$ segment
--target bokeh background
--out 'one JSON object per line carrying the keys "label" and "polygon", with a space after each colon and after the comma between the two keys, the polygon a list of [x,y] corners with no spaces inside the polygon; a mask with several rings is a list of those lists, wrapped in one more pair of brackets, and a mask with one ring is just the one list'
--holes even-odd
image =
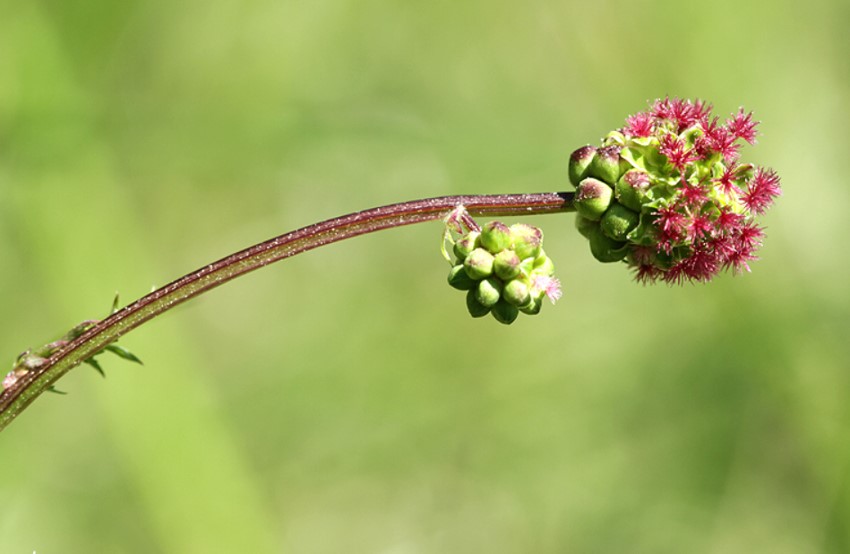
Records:
{"label": "bokeh background", "polygon": [[764,220],[769,237],[751,274],[683,288],[638,286],[622,266],[596,263],[568,214],[525,219],[542,227],[566,291],[561,303],[509,327],[467,317],[462,294],[446,286],[437,223],[393,230],[324,248],[237,280],[135,331],[121,342],[145,360],[144,368],[106,359],[107,380],[83,367],[59,382],[69,396],[44,395],[0,436],[0,551],[5,552],[210,553],[214,552],[381,553],[842,553],[850,551],[850,321],[847,164],[850,87],[850,8],[845,1],[697,2],[275,0],[0,0],[0,352],[10,363],[24,347],[43,343],[83,319],[105,315],[117,290],[125,302],[236,249],[321,219],[395,201],[447,194],[565,190],[567,153],[599,138],[658,96],[702,97],[724,115],[743,105],[762,120],[760,144],[743,155],[781,173],[785,194]]}

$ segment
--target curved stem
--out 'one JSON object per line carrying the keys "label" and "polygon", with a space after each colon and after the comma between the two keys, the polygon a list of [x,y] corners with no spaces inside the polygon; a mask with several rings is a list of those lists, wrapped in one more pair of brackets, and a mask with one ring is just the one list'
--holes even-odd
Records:
{"label": "curved stem", "polygon": [[449,196],[398,203],[349,214],[307,226],[244,249],[194,271],[156,290],[98,322],[0,393],[0,431],[4,428],[38,396],[69,370],[97,353],[126,333],[145,322],[189,299],[239,276],[277,261],[333,242],[384,229],[444,218],[459,205],[463,205],[471,215],[487,216],[526,215],[573,211],[573,193],[537,193],[526,194]]}

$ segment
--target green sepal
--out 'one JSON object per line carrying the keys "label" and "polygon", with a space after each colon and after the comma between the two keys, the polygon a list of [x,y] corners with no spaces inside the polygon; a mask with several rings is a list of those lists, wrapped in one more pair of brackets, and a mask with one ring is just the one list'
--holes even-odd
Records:
{"label": "green sepal", "polygon": [[449,285],[458,290],[470,290],[475,285],[476,281],[472,280],[467,274],[463,265],[459,264],[454,266],[453,266],[449,273],[447,280]]}
{"label": "green sepal", "polygon": [[469,314],[474,318],[479,318],[485,316],[490,312],[490,308],[483,305],[476,299],[474,290],[469,290],[466,296],[466,303]]}
{"label": "green sepal", "polygon": [[480,247],[480,240],[479,242],[480,233],[476,231],[471,231],[457,240],[453,247],[453,251],[459,263],[460,263],[476,248]]}
{"label": "green sepal", "polygon": [[593,221],[581,215],[576,214],[575,222],[575,226],[579,233],[585,238],[589,238],[596,228],[598,228],[599,223],[597,221]]}
{"label": "green sepal", "polygon": [[525,314],[530,315],[537,315],[541,311],[543,302],[542,301],[542,295],[540,298],[536,298],[532,297],[526,305],[519,307],[519,311]]}
{"label": "green sepal", "polygon": [[639,215],[621,204],[614,202],[609,208],[602,217],[600,224],[600,230],[608,237],[617,241],[625,241],[630,231],[637,227],[639,220]]}
{"label": "green sepal", "polygon": [[622,260],[625,256],[628,250],[628,245],[622,242],[615,241],[604,234],[598,228],[589,239],[590,247],[592,255],[599,261],[605,263],[610,263]]}
{"label": "green sepal", "polygon": [[551,259],[542,252],[534,261],[533,268],[533,272],[538,275],[544,275],[550,277],[554,275],[555,267]]}
{"label": "green sepal", "polygon": [[517,319],[519,313],[519,309],[505,301],[501,300],[491,308],[491,312],[494,318],[502,324],[509,325]]}

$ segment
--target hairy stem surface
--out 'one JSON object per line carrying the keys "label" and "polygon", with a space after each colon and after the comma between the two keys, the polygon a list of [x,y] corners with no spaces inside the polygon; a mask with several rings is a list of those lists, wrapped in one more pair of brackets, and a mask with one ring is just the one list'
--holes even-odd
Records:
{"label": "hairy stem surface", "polygon": [[36,398],[63,375],[134,328],[179,304],[239,276],[272,263],[321,246],[374,231],[444,218],[460,204],[473,216],[530,215],[573,211],[573,193],[536,193],[525,194],[449,196],[404,202],[361,211],[313,224],[260,243],[230,255],[194,271],[150,293],[99,322],[47,359],[43,364],[24,375],[9,388],[0,393],[0,431],[4,428]]}

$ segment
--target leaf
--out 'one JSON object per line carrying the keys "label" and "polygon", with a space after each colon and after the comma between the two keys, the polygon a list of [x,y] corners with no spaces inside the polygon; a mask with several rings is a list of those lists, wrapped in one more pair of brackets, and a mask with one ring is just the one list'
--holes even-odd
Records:
{"label": "leaf", "polygon": [[91,357],[84,360],[84,362],[92,367],[104,378],[106,377],[105,372],[95,358]]}
{"label": "leaf", "polygon": [[135,355],[126,349],[118,345],[114,344],[109,344],[104,349],[126,360],[143,365],[143,362]]}

